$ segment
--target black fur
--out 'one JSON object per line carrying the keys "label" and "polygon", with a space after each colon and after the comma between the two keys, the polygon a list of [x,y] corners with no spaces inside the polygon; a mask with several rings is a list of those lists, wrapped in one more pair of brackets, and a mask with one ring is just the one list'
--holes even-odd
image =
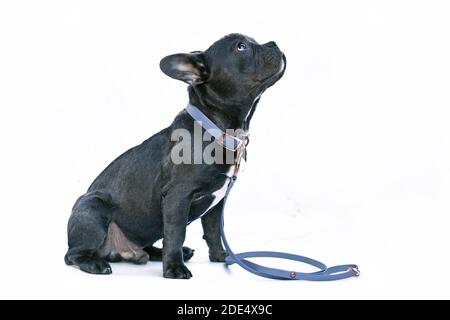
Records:
{"label": "black fur", "polygon": [[[191,278],[191,273],[183,263],[193,256],[193,250],[183,246],[187,224],[201,216],[214,200],[213,192],[224,186],[228,178],[224,175],[230,168],[230,164],[173,164],[170,156],[173,146],[179,142],[171,141],[171,132],[182,127],[193,133],[194,120],[183,110],[175,118],[171,125],[114,160],[94,181],[86,193],[77,200],[68,223],[68,249],[65,260],[68,265],[75,265],[84,271],[97,274],[108,274],[112,272],[108,262],[124,260],[143,264],[149,260],[163,260],[163,276],[170,278]],[[172,55],[163,59],[160,64],[162,71],[169,76],[189,84],[189,98],[191,103],[199,108],[222,129],[248,129],[250,120],[262,93],[282,77],[285,67],[285,57],[273,41],[261,46],[251,38],[238,34],[231,34],[217,41],[207,51]],[[211,261],[224,262],[225,252],[220,239],[220,212],[223,200],[202,217],[202,223]],[[136,247],[138,252],[119,252],[115,249],[104,249],[109,229],[114,222],[124,236]],[[154,243],[163,237],[163,250],[153,247]],[[246,50],[238,50],[239,43],[245,43]]]}

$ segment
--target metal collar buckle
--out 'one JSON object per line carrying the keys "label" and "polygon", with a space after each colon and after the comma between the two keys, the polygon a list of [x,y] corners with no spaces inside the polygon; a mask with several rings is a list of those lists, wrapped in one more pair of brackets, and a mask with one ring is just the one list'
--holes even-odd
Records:
{"label": "metal collar buckle", "polygon": [[[238,151],[246,147],[247,146],[249,141],[248,136],[243,136],[243,140],[235,136],[228,134],[224,131],[218,140],[218,142],[226,149],[232,151]],[[233,146],[231,146],[226,142],[231,141],[227,139],[231,139]]]}

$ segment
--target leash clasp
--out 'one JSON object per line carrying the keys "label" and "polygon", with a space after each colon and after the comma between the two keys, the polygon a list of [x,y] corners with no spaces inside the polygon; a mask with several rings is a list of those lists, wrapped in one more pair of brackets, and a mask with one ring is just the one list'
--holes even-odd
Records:
{"label": "leash clasp", "polygon": [[347,270],[349,271],[353,271],[354,272],[354,276],[357,277],[359,277],[361,273],[359,269],[357,268],[359,267],[351,267]]}

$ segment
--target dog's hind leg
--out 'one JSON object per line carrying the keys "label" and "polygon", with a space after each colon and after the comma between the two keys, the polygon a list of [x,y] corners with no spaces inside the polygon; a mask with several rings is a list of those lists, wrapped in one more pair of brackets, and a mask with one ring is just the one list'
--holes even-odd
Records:
{"label": "dog's hind leg", "polygon": [[105,241],[107,234],[109,224],[111,220],[113,205],[112,206],[111,196],[107,193],[99,191],[94,191],[81,196],[74,205],[71,216],[68,223],[68,244],[69,248],[66,254],[65,259],[66,264],[78,266],[82,271],[95,274],[109,274],[112,272],[109,263],[102,257],[97,254]]}

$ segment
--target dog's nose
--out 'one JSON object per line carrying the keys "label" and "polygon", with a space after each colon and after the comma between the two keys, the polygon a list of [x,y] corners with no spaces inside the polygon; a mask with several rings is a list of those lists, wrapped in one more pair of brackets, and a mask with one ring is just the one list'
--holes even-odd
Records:
{"label": "dog's nose", "polygon": [[266,46],[269,47],[277,47],[277,44],[273,41],[271,41],[267,43]]}

